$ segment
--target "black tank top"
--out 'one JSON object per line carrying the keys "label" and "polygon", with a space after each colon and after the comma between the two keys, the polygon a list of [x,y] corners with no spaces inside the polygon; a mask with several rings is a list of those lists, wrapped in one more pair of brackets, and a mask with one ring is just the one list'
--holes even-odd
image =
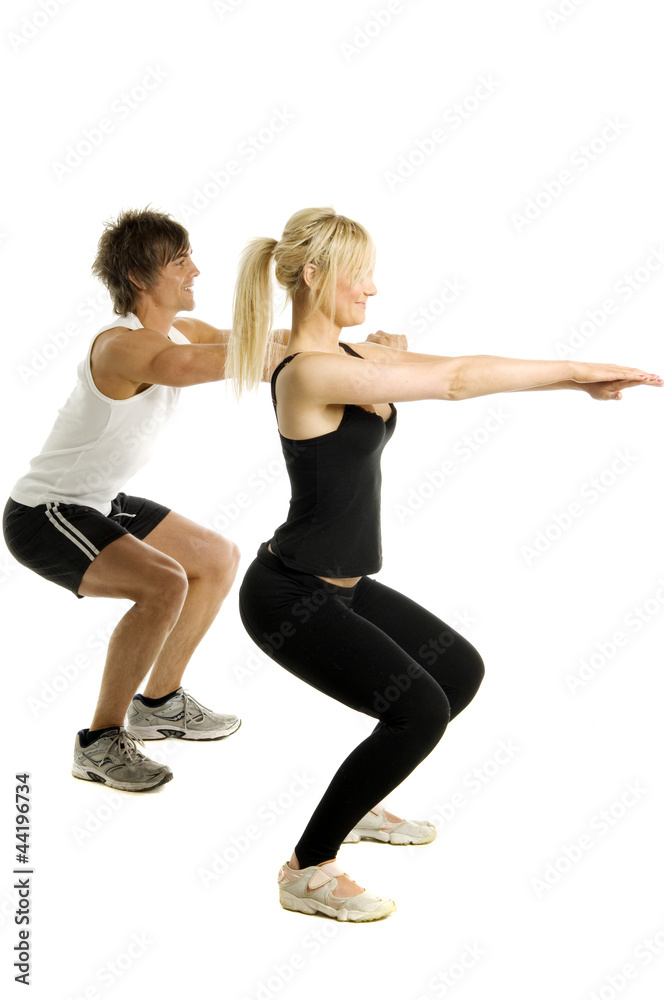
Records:
{"label": "black tank top", "polygon": [[[396,407],[390,403],[392,413],[386,422],[380,415],[353,404],[346,404],[338,429],[309,439],[295,440],[280,436],[292,493],[287,520],[276,530],[269,546],[287,567],[317,575],[342,578],[376,573],[382,566],[380,521],[381,457],[384,446],[393,434],[396,423]],[[276,413],[276,379],[282,368],[294,358],[295,354],[284,359],[273,372],[271,380],[272,398]],[[346,353],[359,358],[358,354],[346,344],[341,344]]]}

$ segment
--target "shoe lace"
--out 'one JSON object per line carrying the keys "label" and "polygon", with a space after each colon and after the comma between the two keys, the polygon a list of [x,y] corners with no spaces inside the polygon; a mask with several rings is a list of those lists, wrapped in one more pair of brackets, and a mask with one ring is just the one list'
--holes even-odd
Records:
{"label": "shoe lace", "polygon": [[137,748],[137,743],[144,747],[145,743],[140,739],[129,734],[126,730],[122,729],[114,738],[108,748],[109,752],[113,746],[117,744],[117,749],[119,754],[127,759],[129,763],[136,763],[146,759],[144,754]]}
{"label": "shoe lace", "polygon": [[212,710],[204,706],[185,690],[183,690],[185,722],[203,719],[205,712],[211,712]]}

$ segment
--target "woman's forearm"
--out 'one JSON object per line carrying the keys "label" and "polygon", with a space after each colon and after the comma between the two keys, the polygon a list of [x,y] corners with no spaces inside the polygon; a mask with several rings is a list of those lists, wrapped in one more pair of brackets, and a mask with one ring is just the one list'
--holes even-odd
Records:
{"label": "woman's forearm", "polygon": [[571,383],[574,372],[571,362],[562,360],[544,361],[479,355],[456,357],[457,366],[453,395],[454,399],[463,399],[496,393],[532,389],[560,387],[562,383]]}
{"label": "woman's forearm", "polygon": [[578,389],[585,391],[584,385],[571,380],[563,380],[565,381],[556,382],[542,385],[530,386],[525,389],[519,390],[509,390],[512,391],[533,391],[559,389]]}

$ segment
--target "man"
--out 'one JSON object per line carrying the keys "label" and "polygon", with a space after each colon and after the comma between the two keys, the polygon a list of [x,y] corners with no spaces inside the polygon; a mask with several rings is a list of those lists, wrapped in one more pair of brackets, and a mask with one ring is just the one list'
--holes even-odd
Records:
{"label": "man", "polygon": [[[181,387],[223,380],[229,332],[195,319],[174,318],[179,312],[194,310],[193,282],[200,273],[192,260],[188,232],[168,215],[146,209],[125,211],[102,234],[92,272],[107,286],[117,318],[99,331],[79,368],[77,385],[60,412],[41,453],[32,460],[30,471],[14,485],[4,515],[4,534],[9,549],[19,561],[47,579],[72,591],[75,595],[127,599],[135,602],[111,635],[98,701],[91,725],[76,734],[72,775],[134,792],[155,787],[172,779],[171,769],[144,756],[135,739],[219,740],[240,727],[240,719],[211,711],[182,689],[181,680],[190,658],[214,620],[233,583],[240,556],[234,543],[157,503],[120,492],[126,481],[149,460],[156,433],[175,407]],[[290,331],[278,331],[275,338],[281,356]],[[380,332],[368,338],[378,342],[403,343]],[[142,695],[135,693],[149,671],[150,677]]]}

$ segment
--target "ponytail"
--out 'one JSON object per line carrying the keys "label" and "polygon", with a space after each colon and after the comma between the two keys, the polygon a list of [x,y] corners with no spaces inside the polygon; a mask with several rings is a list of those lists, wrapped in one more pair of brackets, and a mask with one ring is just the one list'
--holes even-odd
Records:
{"label": "ponytail", "polygon": [[233,301],[232,328],[227,357],[226,374],[234,379],[236,396],[240,396],[243,390],[255,388],[261,380],[269,353],[273,314],[273,299],[271,277],[271,263],[278,240],[268,238],[258,238],[249,242],[241,255]]}

